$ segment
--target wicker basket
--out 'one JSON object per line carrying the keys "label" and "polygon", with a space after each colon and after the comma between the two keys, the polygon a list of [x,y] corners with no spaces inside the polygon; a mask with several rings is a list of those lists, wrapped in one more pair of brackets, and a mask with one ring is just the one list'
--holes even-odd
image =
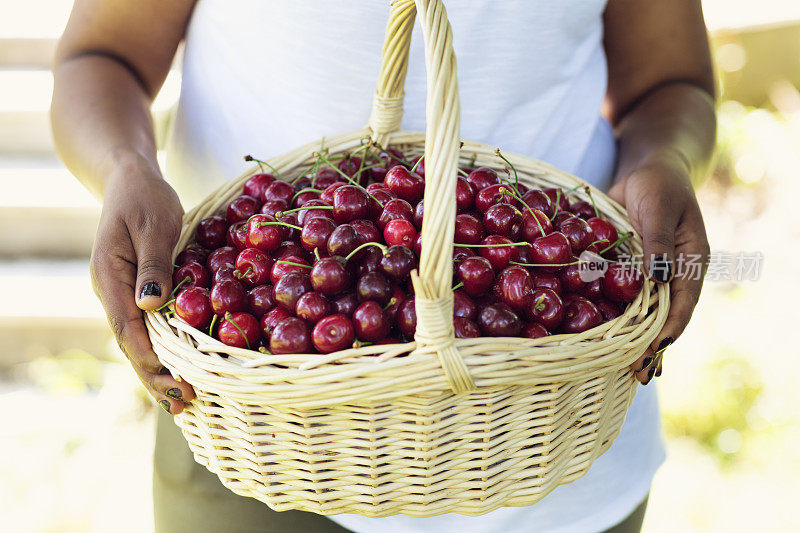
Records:
{"label": "wicker basket", "polygon": [[[350,512],[375,517],[397,514],[428,516],[451,512],[477,516],[503,506],[532,505],[559,485],[578,479],[611,444],[619,431],[637,387],[628,366],[639,357],[663,325],[668,309],[668,287],[645,281],[643,292],[620,317],[580,334],[550,336],[534,340],[518,338],[453,339],[452,256],[457,166],[476,158],[476,165],[504,168],[493,147],[468,141],[459,146],[459,105],[451,30],[441,0],[397,0],[392,4],[378,85],[369,126],[362,130],[324,139],[332,156],[358,148],[367,136],[411,154],[425,153],[425,211],[423,248],[418,275],[414,274],[418,321],[415,343],[361,347],[325,355],[271,355],[227,346],[179,320],[154,311],[145,317],[155,352],[170,371],[193,385],[198,398],[176,419],[197,461],[219,476],[224,485],[239,495],[256,498],[276,510],[298,509],[323,514]],[[428,83],[427,134],[399,131],[410,37],[417,11],[424,31]],[[256,169],[225,185],[187,215],[176,253],[191,240],[200,219],[221,212]],[[526,185],[573,187],[581,180],[533,159],[508,154]],[[296,175],[311,166],[319,141],[269,161],[283,175]],[[633,231],[622,208],[595,189],[593,196],[603,214],[623,230]],[[634,238],[627,245],[630,252],[641,252],[640,242]]]}

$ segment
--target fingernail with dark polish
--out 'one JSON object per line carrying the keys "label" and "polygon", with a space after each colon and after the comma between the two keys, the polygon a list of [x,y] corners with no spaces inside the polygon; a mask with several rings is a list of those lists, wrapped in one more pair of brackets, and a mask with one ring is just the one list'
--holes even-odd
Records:
{"label": "fingernail with dark polish", "polygon": [[656,354],[660,354],[674,342],[674,339],[671,337],[665,337],[659,344],[656,350]]}
{"label": "fingernail with dark polish", "polygon": [[168,413],[170,413],[170,403],[166,400],[162,400],[158,402],[161,407]]}
{"label": "fingernail with dark polish", "polygon": [[162,375],[169,375],[170,373],[169,369],[163,366],[159,372]]}
{"label": "fingernail with dark polish", "polygon": [[656,370],[656,366],[652,366],[649,371],[648,374],[648,379],[646,384],[650,382],[652,380]]}
{"label": "fingernail with dark polish", "polygon": [[179,400],[183,399],[181,398],[182,393],[179,388],[171,388],[165,393],[170,397]]}
{"label": "fingernail with dark polish", "polygon": [[155,282],[146,282],[142,287],[140,294],[140,298],[143,298],[147,296],[151,296],[160,297],[161,295],[161,289],[159,285]]}
{"label": "fingernail with dark polish", "polygon": [[644,369],[648,367],[652,362],[654,358],[654,355],[650,355],[644,359],[642,363],[642,369]]}
{"label": "fingernail with dark polish", "polygon": [[670,281],[672,274],[672,266],[666,253],[661,255],[652,257],[650,264],[650,277],[657,282],[664,283]]}

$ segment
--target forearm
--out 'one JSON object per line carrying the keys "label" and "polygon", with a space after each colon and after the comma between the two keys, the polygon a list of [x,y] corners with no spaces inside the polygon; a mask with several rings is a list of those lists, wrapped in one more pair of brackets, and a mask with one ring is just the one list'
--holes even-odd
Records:
{"label": "forearm", "polygon": [[104,55],[83,55],[63,62],[56,67],[54,73],[54,90],[51,114],[53,133],[58,152],[67,167],[95,196],[102,197],[109,179],[116,175],[135,176],[142,175],[159,176],[152,120],[150,110],[151,99],[133,73],[120,62]]}
{"label": "forearm", "polygon": [[715,144],[716,122],[713,97],[706,91],[694,85],[686,83],[671,83],[656,89],[647,95],[620,120],[616,129],[619,142],[619,157],[617,171],[617,179],[623,178],[654,157],[667,157],[685,165],[692,180],[695,184],[705,176],[711,161]]}

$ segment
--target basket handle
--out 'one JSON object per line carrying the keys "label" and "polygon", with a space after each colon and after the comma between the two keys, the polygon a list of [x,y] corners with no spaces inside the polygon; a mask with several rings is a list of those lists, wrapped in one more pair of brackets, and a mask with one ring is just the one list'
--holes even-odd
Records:
{"label": "basket handle", "polygon": [[403,111],[403,89],[407,68],[415,12],[419,12],[425,45],[427,84],[425,156],[425,212],[421,234],[423,243],[418,274],[412,273],[416,297],[417,329],[415,336],[419,349],[433,349],[437,353],[450,386],[455,393],[476,389],[474,383],[461,356],[454,346],[452,274],[452,255],[456,207],[454,198],[458,167],[460,110],[456,71],[456,61],[452,43],[452,31],[442,0],[394,0],[392,4],[382,56],[382,62],[370,122],[374,140],[381,144],[400,128]]}

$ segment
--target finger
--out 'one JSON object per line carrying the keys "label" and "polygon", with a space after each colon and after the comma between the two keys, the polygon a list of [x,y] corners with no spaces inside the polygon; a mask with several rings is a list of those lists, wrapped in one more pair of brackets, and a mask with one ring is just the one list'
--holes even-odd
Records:
{"label": "finger", "polygon": [[147,227],[141,231],[130,231],[137,261],[137,270],[135,286],[136,303],[140,309],[147,311],[155,310],[167,301],[172,287],[172,251],[174,243],[171,235],[164,235],[160,231]]}
{"label": "finger", "polygon": [[174,379],[168,374],[152,374],[140,371],[138,368],[137,373],[144,386],[161,407],[171,414],[179,414],[185,408],[187,403],[193,400],[195,397],[194,393],[190,386],[184,382],[176,383]]}
{"label": "finger", "polygon": [[648,346],[647,348],[637,361],[636,361],[629,367],[635,372],[639,372],[644,368],[649,366],[653,362],[655,358],[655,354],[653,350]]}
{"label": "finger", "polygon": [[652,380],[657,370],[657,366],[658,358],[653,356],[648,365],[645,366],[640,370],[634,373],[635,378],[643,385],[649,384]]}
{"label": "finger", "polygon": [[675,236],[680,217],[679,210],[670,205],[670,200],[667,196],[651,201],[644,202],[638,217],[641,223],[643,247],[643,259],[645,271],[651,279],[662,284],[671,280],[674,272],[673,263],[675,248]]}

